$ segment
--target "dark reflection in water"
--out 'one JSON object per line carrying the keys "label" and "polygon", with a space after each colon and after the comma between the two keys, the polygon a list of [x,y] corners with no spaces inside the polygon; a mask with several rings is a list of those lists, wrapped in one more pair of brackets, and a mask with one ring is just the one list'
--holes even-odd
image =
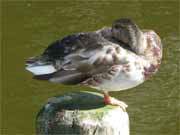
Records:
{"label": "dark reflection in water", "polygon": [[80,90],[86,90],[95,91],[92,89],[75,86],[68,86],[53,84],[48,82],[33,80],[31,74],[25,71],[24,66],[25,59],[31,56],[39,54],[51,43],[64,36],[72,33],[84,31],[91,31],[96,30],[104,26],[110,26],[112,21],[120,17],[128,17],[136,21],[140,28],[153,29],[160,35],[164,46],[163,61],[159,72],[149,80],[137,87],[126,91],[112,93],[113,96],[129,104],[128,111],[130,118],[131,135],[178,135],[178,115],[179,77],[178,66],[180,49],[179,20],[179,2],[163,2],[165,1],[157,2],[118,2],[114,0],[94,2],[96,1],[80,1],[51,1],[42,2],[10,1],[2,3],[2,48],[1,52],[2,60],[2,82],[3,86],[2,97],[2,113],[1,128],[2,134],[12,135],[13,134],[34,134],[35,130],[35,118],[39,110],[48,98],[70,92]]}
{"label": "dark reflection in water", "polygon": [[62,108],[68,110],[86,110],[97,109],[105,106],[104,102],[103,101],[103,96],[101,95],[96,95],[92,93],[82,92],[73,92],[75,93],[70,93],[66,94],[63,98],[63,96],[59,96],[53,97],[48,100],[48,104],[55,106],[57,107],[54,107],[60,109]]}

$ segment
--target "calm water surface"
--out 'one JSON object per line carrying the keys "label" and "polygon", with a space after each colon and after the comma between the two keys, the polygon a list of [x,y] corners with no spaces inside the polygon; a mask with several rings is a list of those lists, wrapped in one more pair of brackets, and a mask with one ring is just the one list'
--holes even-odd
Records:
{"label": "calm water surface", "polygon": [[2,2],[2,49],[1,53],[2,61],[2,81],[3,86],[2,97],[2,106],[1,135],[30,135],[35,133],[35,118],[39,110],[49,97],[62,94],[73,91],[86,90],[96,91],[95,90],[74,86],[69,87],[32,79],[32,74],[24,70],[25,58],[39,54],[52,42],[66,35],[83,31],[93,31],[103,27],[104,26],[110,26],[113,20],[122,17],[129,17],[136,21],[140,28],[153,29],[161,36],[164,50],[162,64],[159,72],[143,84],[130,90],[110,93],[115,97],[124,101],[129,105],[128,110],[130,118],[131,135],[178,135],[178,114],[179,78],[178,65],[180,50],[179,20],[179,11],[178,2],[107,2],[86,2],[81,1],[71,2],[61,1],[57,2],[53,1],[54,2]]}

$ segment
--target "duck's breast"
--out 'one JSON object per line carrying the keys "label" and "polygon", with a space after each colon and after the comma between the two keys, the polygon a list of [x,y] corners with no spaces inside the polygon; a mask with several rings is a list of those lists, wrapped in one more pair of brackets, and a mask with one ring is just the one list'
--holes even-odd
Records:
{"label": "duck's breast", "polygon": [[[104,80],[102,84],[100,85],[98,89],[108,91],[119,91],[129,89],[135,87],[140,84],[144,82],[145,78],[144,77],[144,63],[147,61],[143,61],[145,60],[141,58],[135,58],[130,61],[130,62],[126,64],[118,65],[113,66],[113,68],[117,71],[115,76],[110,80]],[[149,63],[145,63],[147,64]]]}

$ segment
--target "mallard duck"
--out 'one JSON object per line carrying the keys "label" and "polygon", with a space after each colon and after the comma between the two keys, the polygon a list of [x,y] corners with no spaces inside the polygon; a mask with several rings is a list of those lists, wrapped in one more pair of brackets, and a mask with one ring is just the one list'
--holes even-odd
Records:
{"label": "mallard duck", "polygon": [[104,100],[105,104],[118,105],[124,110],[128,106],[123,102],[118,100],[108,95],[110,91],[119,91],[129,89],[137,86],[142,83],[146,80],[157,71],[161,62],[162,54],[162,46],[161,41],[158,35],[152,30],[142,30],[130,19],[126,18],[122,18],[113,22],[112,27],[105,27],[99,30],[92,32],[86,32],[73,34],[65,37],[51,44],[40,56],[34,57],[29,58],[26,62],[26,69],[34,74],[34,78],[39,79],[47,80],[58,83],[70,85],[84,85],[89,87],[94,88],[100,91],[104,94]]}

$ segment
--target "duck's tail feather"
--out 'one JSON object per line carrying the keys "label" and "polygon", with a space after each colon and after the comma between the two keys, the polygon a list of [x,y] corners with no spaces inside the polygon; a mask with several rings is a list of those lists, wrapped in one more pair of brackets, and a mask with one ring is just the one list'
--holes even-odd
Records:
{"label": "duck's tail feather", "polygon": [[36,56],[37,57],[31,57],[27,59],[25,64],[27,65],[25,66],[34,65],[36,62],[37,64],[40,60],[40,57]]}
{"label": "duck's tail feather", "polygon": [[39,75],[35,75],[34,74],[33,79],[42,80],[49,80],[51,77],[52,79],[53,73],[50,74]]}
{"label": "duck's tail feather", "polygon": [[27,70],[31,72],[35,75],[41,75],[50,74],[56,72],[56,70],[53,65],[30,65],[26,67],[26,71]]}
{"label": "duck's tail feather", "polygon": [[26,60],[26,70],[30,71],[31,72],[35,75],[41,75],[50,74],[56,72],[56,70],[53,64],[49,62],[41,60],[39,57],[31,57],[33,58],[28,58],[30,59]]}

